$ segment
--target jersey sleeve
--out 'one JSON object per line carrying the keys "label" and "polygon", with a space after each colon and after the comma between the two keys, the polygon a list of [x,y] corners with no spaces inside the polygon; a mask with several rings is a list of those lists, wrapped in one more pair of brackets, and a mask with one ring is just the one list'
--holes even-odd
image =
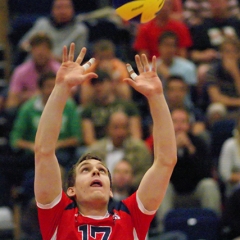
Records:
{"label": "jersey sleeve", "polygon": [[137,196],[137,192],[136,192],[130,196],[122,202],[125,204],[129,211],[132,218],[134,228],[135,228],[138,239],[143,239],[144,236],[146,236],[149,229],[150,224],[155,215],[156,211],[147,211],[143,206],[140,200]]}
{"label": "jersey sleeve", "polygon": [[38,211],[38,215],[40,228],[42,235],[42,239],[45,240],[53,239],[52,238],[56,232],[60,222],[62,214],[63,214],[64,210],[68,204],[69,205],[72,202],[63,191],[62,192],[52,203],[45,205],[44,205],[37,203]]}

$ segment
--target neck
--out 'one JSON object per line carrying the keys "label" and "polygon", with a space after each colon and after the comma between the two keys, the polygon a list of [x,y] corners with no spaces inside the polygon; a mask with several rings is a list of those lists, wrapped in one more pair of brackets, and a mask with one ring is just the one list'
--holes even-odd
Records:
{"label": "neck", "polygon": [[42,73],[44,70],[46,66],[47,65],[36,65],[35,63],[35,67],[38,73]]}
{"label": "neck", "polygon": [[95,202],[96,203],[92,203],[84,204],[82,203],[78,205],[79,213],[84,216],[92,216],[105,217],[108,212],[106,204],[99,204]]}
{"label": "neck", "polygon": [[165,59],[161,57],[163,62],[164,62],[165,65],[170,66],[171,66],[171,65],[173,61],[172,57],[171,59],[167,58],[165,58]]}

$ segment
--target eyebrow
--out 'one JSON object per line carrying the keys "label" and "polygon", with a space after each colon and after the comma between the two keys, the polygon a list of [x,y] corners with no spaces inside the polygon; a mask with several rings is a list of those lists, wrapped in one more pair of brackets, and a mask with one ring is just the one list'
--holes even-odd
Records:
{"label": "eyebrow", "polygon": [[[78,167],[79,169],[86,165],[92,165],[88,162],[82,162],[84,163],[80,163]],[[101,165],[102,166],[107,170],[107,166],[106,168],[105,165],[103,163],[99,161],[97,164],[97,165]]]}

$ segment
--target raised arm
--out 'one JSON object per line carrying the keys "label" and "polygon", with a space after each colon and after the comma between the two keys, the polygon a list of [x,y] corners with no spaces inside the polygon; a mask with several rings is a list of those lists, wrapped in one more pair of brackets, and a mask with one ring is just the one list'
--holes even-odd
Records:
{"label": "raised arm", "polygon": [[142,94],[147,98],[149,104],[153,122],[154,155],[154,160],[153,164],[143,177],[138,190],[138,196],[146,209],[150,211],[157,210],[164,196],[174,167],[177,159],[175,135],[171,117],[167,104],[164,97],[162,84],[156,73],[156,57],[153,57],[152,64],[152,70],[150,67],[146,55],[136,55],[136,62],[139,73],[137,76],[133,71],[130,65],[127,65],[131,78],[125,79],[133,88]]}
{"label": "raised arm", "polygon": [[[74,61],[74,53],[75,45],[72,43],[70,47],[69,55],[66,46],[64,46],[63,51],[62,64],[59,70],[58,70],[55,82],[55,86],[50,96],[42,114],[39,124],[35,140],[35,181],[34,186],[36,201],[44,205],[50,203],[61,193],[62,185],[59,165],[55,153],[56,146],[62,122],[62,114],[67,100],[71,93],[71,88],[89,79],[97,77],[95,73],[84,74],[85,68],[80,65],[82,62],[86,52],[86,48],[83,48],[80,53],[75,62]],[[89,62],[83,65],[87,66],[92,64]]]}

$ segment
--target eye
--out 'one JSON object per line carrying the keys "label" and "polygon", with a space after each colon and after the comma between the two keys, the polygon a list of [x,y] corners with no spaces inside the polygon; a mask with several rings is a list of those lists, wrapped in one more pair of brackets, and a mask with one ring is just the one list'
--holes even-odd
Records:
{"label": "eye", "polygon": [[106,173],[106,170],[104,168],[100,168],[99,171],[99,172],[104,173]]}
{"label": "eye", "polygon": [[86,167],[82,169],[82,172],[88,172],[89,170],[90,169]]}

